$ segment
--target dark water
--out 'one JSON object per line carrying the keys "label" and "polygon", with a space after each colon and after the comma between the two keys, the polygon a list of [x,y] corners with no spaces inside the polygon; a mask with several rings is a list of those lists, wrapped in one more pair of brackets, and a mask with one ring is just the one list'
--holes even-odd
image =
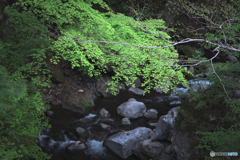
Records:
{"label": "dark water", "polygon": [[[107,138],[109,135],[119,131],[130,130],[135,128],[144,126],[152,129],[154,129],[147,124],[150,123],[156,123],[158,119],[154,120],[148,120],[145,118],[139,118],[131,121],[132,125],[122,125],[121,122],[122,117],[117,114],[117,107],[121,104],[125,102],[130,98],[134,98],[138,101],[142,102],[146,105],[147,109],[153,108],[158,110],[159,116],[166,114],[171,109],[169,105],[170,100],[174,99],[168,96],[163,96],[157,93],[144,96],[140,96],[126,91],[123,91],[117,96],[106,98],[98,98],[95,102],[96,107],[90,108],[88,112],[96,116],[87,121],[82,122],[80,119],[84,117],[84,115],[64,109],[59,106],[52,107],[51,109],[54,113],[50,120],[50,124],[52,125],[51,131],[46,134],[49,136],[55,141],[65,142],[69,142],[79,140],[74,135],[73,131],[78,127],[88,128],[90,134],[86,142],[89,143],[89,148],[80,152],[71,153],[63,149],[58,150],[57,148],[52,147],[52,150],[55,152],[52,157],[52,160],[116,160],[122,160],[118,157],[106,148],[102,146],[103,140]],[[103,119],[97,116],[101,108],[104,108],[110,112],[111,117],[108,119]],[[111,131],[107,131],[101,128],[99,125],[100,122],[111,125]],[[130,156],[127,160],[138,160],[138,158],[134,156]]]}

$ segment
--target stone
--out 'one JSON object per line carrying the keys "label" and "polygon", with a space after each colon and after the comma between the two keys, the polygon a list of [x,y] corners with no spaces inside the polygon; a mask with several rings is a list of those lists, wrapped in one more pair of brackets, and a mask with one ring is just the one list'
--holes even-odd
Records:
{"label": "stone", "polygon": [[155,91],[161,94],[165,93],[163,91],[163,89],[162,89],[159,87],[155,89]]}
{"label": "stone", "polygon": [[148,125],[152,127],[156,127],[157,125],[157,123],[148,123]]}
{"label": "stone", "polygon": [[213,84],[207,80],[203,79],[193,79],[195,80],[190,80],[189,82],[190,90],[194,92],[204,91],[205,90],[211,86]]}
{"label": "stone", "polygon": [[103,123],[100,123],[101,128],[106,130],[110,130],[111,128],[111,126]]}
{"label": "stone", "polygon": [[135,83],[135,87],[138,87],[136,88],[141,87],[141,81],[139,77],[137,77],[137,78],[134,83]]}
{"label": "stone", "polygon": [[82,89],[78,89],[78,91],[77,89],[78,93],[83,93],[85,91]]}
{"label": "stone", "polygon": [[110,117],[110,114],[106,109],[102,108],[99,113],[100,116],[104,118],[106,118]]}
{"label": "stone", "polygon": [[[107,76],[103,76],[102,80],[97,80],[96,85],[96,91],[101,97],[106,98],[112,96],[112,95],[111,91],[106,92],[106,89],[109,87],[105,84],[108,82],[111,82],[112,81],[111,77]],[[119,93],[119,90],[116,92]]]}
{"label": "stone", "polygon": [[190,65],[189,70],[193,75],[194,73],[194,68],[195,67],[191,66]]}
{"label": "stone", "polygon": [[84,143],[80,141],[76,141],[75,143],[71,144],[67,147],[68,150],[72,152],[82,150],[87,149],[87,145]]}
{"label": "stone", "polygon": [[48,117],[52,117],[54,114],[54,112],[49,110],[49,112],[48,110],[46,114]]}
{"label": "stone", "polygon": [[174,125],[174,121],[178,113],[180,107],[175,107],[173,108],[169,111],[167,115],[164,115],[159,118],[155,131],[155,135],[153,135],[152,139],[167,140],[169,140],[170,142],[173,133]]}
{"label": "stone", "polygon": [[76,130],[77,135],[80,137],[86,137],[88,134],[85,129],[81,127],[77,127]]}
{"label": "stone", "polygon": [[174,160],[174,153],[172,152],[166,153],[165,151],[167,147],[168,149],[170,145],[171,147],[171,143],[165,142],[152,141],[151,139],[147,139],[137,144],[136,147],[133,148],[133,154],[135,155],[142,160],[147,160],[151,159],[156,160]]}
{"label": "stone", "polygon": [[144,103],[137,101],[133,98],[131,98],[126,102],[117,107],[117,112],[120,116],[125,117],[130,119],[134,119],[137,118],[142,117],[145,111],[146,111],[146,107]]}
{"label": "stone", "polygon": [[162,143],[155,141],[155,142],[150,139],[146,140],[145,139],[142,143],[142,150],[144,154],[152,158],[155,158],[159,156],[164,150],[164,145]]}
{"label": "stone", "polygon": [[139,142],[144,140],[150,138],[153,133],[151,129],[144,127],[138,127],[133,130],[122,132],[120,132],[109,137],[104,141],[104,146],[105,146],[111,150],[117,155],[123,159],[125,159],[132,155],[132,150]]}
{"label": "stone", "polygon": [[190,89],[184,88],[180,87],[182,88],[176,88],[171,92],[171,96],[179,96],[181,98],[185,98],[186,97],[189,90]]}
{"label": "stone", "polygon": [[134,93],[138,95],[143,95],[144,91],[144,90],[134,87],[131,87],[127,90]]}
{"label": "stone", "polygon": [[155,109],[149,109],[144,113],[144,117],[150,119],[157,119],[158,115],[158,111]]}
{"label": "stone", "polygon": [[130,125],[131,123],[129,119],[130,118],[122,118],[122,124],[125,125]]}
{"label": "stone", "polygon": [[181,101],[172,101],[171,103],[170,101],[170,106],[177,106],[181,105]]}
{"label": "stone", "polygon": [[238,60],[235,56],[230,54],[230,56],[229,54],[226,58],[226,60],[228,60],[232,62],[238,62]]}
{"label": "stone", "polygon": [[240,98],[240,90],[236,90],[235,93],[235,98]]}

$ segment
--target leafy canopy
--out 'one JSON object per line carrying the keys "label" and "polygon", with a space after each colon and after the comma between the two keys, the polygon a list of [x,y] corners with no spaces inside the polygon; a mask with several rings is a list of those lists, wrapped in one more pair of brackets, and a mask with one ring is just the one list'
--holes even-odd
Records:
{"label": "leafy canopy", "polygon": [[[71,62],[73,68],[78,67],[83,69],[91,76],[100,77],[101,75],[110,71],[114,73],[112,77],[113,81],[109,83],[113,92],[120,82],[125,81],[128,85],[133,83],[137,76],[142,77],[144,81],[142,85],[147,93],[152,88],[160,86],[166,92],[179,83],[187,85],[186,81],[183,74],[187,70],[178,65],[178,54],[173,47],[165,48],[150,48],[157,46],[165,46],[171,44],[161,39],[157,34],[167,40],[171,37],[165,32],[166,28],[163,20],[147,20],[139,22],[122,14],[114,14],[104,2],[100,0],[90,0],[86,1],[76,0],[62,1],[42,0],[36,1],[24,0],[20,0],[19,4],[29,10],[33,11],[40,19],[44,23],[54,27],[56,40],[51,47],[52,51],[57,55],[51,60],[56,63],[62,58]],[[150,30],[156,34],[149,33]]]}

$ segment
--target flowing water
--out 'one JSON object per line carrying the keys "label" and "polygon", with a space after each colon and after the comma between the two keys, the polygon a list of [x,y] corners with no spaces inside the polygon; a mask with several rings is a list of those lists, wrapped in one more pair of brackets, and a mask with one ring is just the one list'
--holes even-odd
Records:
{"label": "flowing water", "polygon": [[[156,123],[158,119],[154,120],[149,120],[145,118],[139,118],[131,121],[131,125],[122,125],[121,122],[122,117],[117,114],[117,107],[121,104],[125,102],[130,98],[134,98],[138,101],[142,102],[146,105],[147,109],[153,108],[158,111],[158,117],[167,113],[171,108],[169,103],[174,100],[181,100],[180,97],[184,98],[189,89],[183,88],[177,88],[169,95],[161,95],[158,93],[152,93],[145,96],[139,96],[127,91],[121,91],[118,96],[107,98],[98,98],[95,102],[95,107],[91,108],[88,115],[84,116],[74,112],[64,109],[59,106],[52,107],[51,109],[54,113],[50,120],[50,123],[52,127],[51,129],[43,129],[43,132],[39,136],[39,144],[43,149],[47,153],[53,154],[52,160],[115,160],[122,160],[105,147],[103,145],[103,141],[109,136],[120,131],[136,129],[134,128],[139,127],[147,127],[153,129],[155,128],[149,125],[149,123]],[[75,131],[77,127],[81,127],[85,129],[88,133],[88,137],[84,139],[85,143],[88,147],[87,149],[83,150],[79,150],[75,152],[71,152],[65,148],[78,140],[79,140],[77,136]],[[99,112],[102,107],[109,111],[111,116],[108,118],[102,118],[98,116]],[[102,129],[99,124],[100,123],[107,124],[111,126],[111,130]],[[208,85],[212,85],[205,81],[190,81],[190,85],[194,86],[195,83],[199,82]],[[138,160],[138,158],[134,156],[130,156],[127,160]],[[192,91],[196,90],[196,86]]]}

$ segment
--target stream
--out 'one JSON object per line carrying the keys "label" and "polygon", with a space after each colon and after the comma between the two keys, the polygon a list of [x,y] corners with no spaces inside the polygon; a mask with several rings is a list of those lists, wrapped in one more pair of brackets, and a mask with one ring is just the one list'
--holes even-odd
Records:
{"label": "stream", "polygon": [[[123,90],[116,96],[108,98],[103,98],[99,97],[95,102],[95,106],[90,109],[88,115],[84,116],[78,113],[74,112],[64,109],[60,106],[52,106],[51,110],[54,114],[50,118],[51,129],[43,129],[41,134],[39,136],[39,145],[42,147],[43,151],[53,155],[51,159],[52,160],[122,160],[111,151],[103,145],[103,141],[108,137],[113,134],[117,133],[121,131],[126,131],[134,129],[138,127],[145,127],[149,128],[153,130],[155,126],[150,124],[156,124],[159,119],[148,119],[144,117],[139,118],[135,119],[131,119],[131,125],[123,125],[121,121],[122,117],[117,114],[117,107],[121,104],[125,102],[130,98],[134,98],[138,101],[142,102],[146,105],[147,109],[156,109],[158,112],[158,117],[167,114],[170,109],[172,108],[169,103],[175,100],[183,100],[179,97],[183,97],[189,90],[185,88],[178,88],[169,95],[165,95],[155,92],[149,94],[144,96],[140,96],[128,91]],[[86,149],[71,151],[66,148],[79,140],[85,143],[87,147]],[[76,129],[79,127],[84,128],[87,133],[84,138],[80,138],[77,136]],[[110,114],[109,118],[99,116],[99,113],[102,108],[106,109]],[[128,156],[127,160],[140,160],[133,155],[129,157]],[[101,123],[106,124],[111,127],[107,129],[100,126]],[[206,81],[204,84],[210,85]]]}

